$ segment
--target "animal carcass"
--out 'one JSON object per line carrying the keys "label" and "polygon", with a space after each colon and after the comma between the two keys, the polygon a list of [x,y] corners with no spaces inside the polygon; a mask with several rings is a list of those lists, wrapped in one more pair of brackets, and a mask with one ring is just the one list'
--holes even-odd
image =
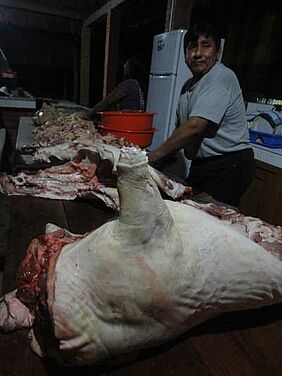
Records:
{"label": "animal carcass", "polygon": [[131,148],[123,148],[118,165],[118,189],[120,201],[120,210],[118,219],[109,222],[85,236],[79,236],[49,225],[45,235],[31,243],[26,258],[23,262],[18,277],[17,290],[3,297],[0,307],[0,324],[6,332],[21,327],[29,327],[31,331],[31,345],[34,351],[41,356],[51,356],[63,364],[78,365],[87,364],[161,343],[182,333],[201,322],[227,311],[240,310],[282,302],[282,262],[264,249],[235,230],[229,225],[194,207],[177,202],[163,200],[156,185],[150,175],[145,152]]}

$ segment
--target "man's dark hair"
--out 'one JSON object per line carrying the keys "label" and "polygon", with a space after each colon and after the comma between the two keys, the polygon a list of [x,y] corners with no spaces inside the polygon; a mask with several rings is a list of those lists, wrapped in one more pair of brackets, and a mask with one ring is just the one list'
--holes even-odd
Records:
{"label": "man's dark hair", "polygon": [[129,77],[127,78],[130,78],[138,80],[142,80],[145,73],[145,68],[144,64],[141,60],[134,56],[131,56],[127,61],[127,62],[129,65]]}
{"label": "man's dark hair", "polygon": [[143,59],[136,55],[137,56],[131,56],[127,61],[129,65],[129,71],[127,75],[122,78],[127,79],[134,79],[138,81],[141,88],[145,97],[147,96],[147,90],[149,74],[149,69],[147,68],[145,63]]}
{"label": "man's dark hair", "polygon": [[210,37],[214,40],[217,51],[218,50],[220,46],[221,42],[221,38],[219,32],[215,26],[215,25],[209,22],[203,21],[196,23],[190,27],[185,35],[184,40],[184,52],[185,54],[189,43],[197,41],[200,36],[203,35],[208,38],[209,37]]}

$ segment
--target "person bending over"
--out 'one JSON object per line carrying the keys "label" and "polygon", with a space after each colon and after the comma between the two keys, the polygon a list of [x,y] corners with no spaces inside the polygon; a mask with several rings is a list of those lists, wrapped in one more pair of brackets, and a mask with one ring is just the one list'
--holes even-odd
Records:
{"label": "person bending over", "polygon": [[120,111],[125,110],[145,111],[145,94],[146,90],[145,79],[145,70],[143,65],[136,57],[131,57],[125,62],[124,66],[123,75],[124,79],[102,100],[95,105],[90,111],[79,113],[79,116],[86,119],[92,119],[99,112],[112,110],[116,110]]}

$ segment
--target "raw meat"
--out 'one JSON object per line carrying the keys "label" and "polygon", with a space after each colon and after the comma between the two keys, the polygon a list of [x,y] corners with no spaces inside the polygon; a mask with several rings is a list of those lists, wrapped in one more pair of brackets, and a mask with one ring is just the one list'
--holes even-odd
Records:
{"label": "raw meat", "polygon": [[101,148],[105,145],[116,147],[121,147],[128,144],[128,142],[122,139],[117,138],[109,134],[104,136],[103,136],[98,133],[95,137],[95,139],[87,138],[81,138],[77,140],[70,142],[66,142],[52,146],[41,147],[37,148],[37,149],[33,156],[33,162],[45,162],[49,163],[51,162],[50,158],[53,157],[63,161],[68,161],[74,158],[80,149],[84,149],[85,147],[96,148]]}
{"label": "raw meat", "polygon": [[0,324],[6,331],[21,327],[31,327],[31,347],[38,355],[52,357],[63,364],[74,365],[87,364],[161,343],[208,319],[229,311],[247,309],[282,302],[282,262],[256,243],[248,239],[229,225],[197,208],[177,202],[163,200],[149,172],[145,152],[130,148],[124,148],[117,166],[120,207],[119,217],[81,238],[57,228],[47,228],[47,234],[33,243],[19,273],[18,290],[5,296],[0,306]]}
{"label": "raw meat", "polygon": [[245,216],[235,209],[225,207],[209,203],[210,204],[199,204],[194,201],[185,199],[180,202],[192,206],[220,219],[222,221],[232,226],[235,230],[239,232],[264,248],[282,261],[282,227],[269,224],[257,218],[249,216]]}
{"label": "raw meat", "polygon": [[[28,195],[52,199],[59,199],[72,200],[78,197],[97,197],[106,203],[106,205],[115,210],[118,210],[119,204],[118,193],[116,187],[116,165],[119,159],[121,149],[111,145],[97,143],[79,150],[73,160],[60,166],[54,166],[40,171],[36,173],[19,173],[15,176],[0,173],[0,192],[10,195]],[[173,181],[158,171],[149,166],[150,174],[160,189],[174,199],[187,199],[192,197],[192,189],[183,185]],[[139,148],[133,148],[136,150],[142,150]]]}
{"label": "raw meat", "polygon": [[[120,148],[110,145],[97,143],[74,152],[75,156],[72,161],[60,166],[55,166],[35,173],[20,173],[15,176],[0,174],[0,192],[11,195],[29,195],[52,199],[59,199],[72,200],[78,197],[97,198],[101,200],[110,208],[114,210],[119,210],[119,199],[116,187],[116,166],[120,156]],[[282,253],[282,227],[271,225],[257,218],[245,216],[232,208],[210,203],[206,204],[200,204],[190,199],[193,195],[191,187],[185,186],[170,179],[165,175],[148,165],[150,175],[160,190],[172,199],[197,208],[228,223],[244,235],[262,246],[267,250],[277,254]],[[140,150],[137,146],[136,150]]]}
{"label": "raw meat", "polygon": [[[38,126],[34,129],[34,134],[33,141],[29,144],[25,145],[20,149],[23,151],[36,151],[34,157],[34,161],[45,161],[50,162],[49,157],[54,156],[61,160],[69,155],[74,150],[72,149],[79,150],[79,146],[88,146],[94,143],[102,143],[119,147],[133,145],[124,139],[117,138],[115,135],[109,134],[104,136],[99,133],[94,123],[91,121],[84,120],[74,114],[65,114],[52,107],[53,106],[44,105],[42,109],[38,111],[33,119]],[[70,152],[66,153],[68,148]]]}
{"label": "raw meat", "polygon": [[63,115],[62,112],[57,109],[53,106],[43,103],[42,107],[40,110],[36,111],[35,115],[33,117],[33,121],[36,125],[40,126],[47,123],[50,124],[51,124],[59,117]]}
{"label": "raw meat", "polygon": [[[15,176],[4,174],[0,174],[0,192],[10,195],[27,195],[52,199],[59,199],[72,200],[78,197],[97,197],[105,202],[107,206],[117,210],[118,200],[116,188],[110,188],[116,186],[116,177],[112,172],[112,165],[110,161],[101,159],[98,153],[92,152],[90,161],[89,156],[91,154],[86,155],[84,151],[80,151],[75,159],[61,166],[54,166],[44,170],[35,173],[29,172],[20,172]],[[100,177],[100,171],[104,172]]]}

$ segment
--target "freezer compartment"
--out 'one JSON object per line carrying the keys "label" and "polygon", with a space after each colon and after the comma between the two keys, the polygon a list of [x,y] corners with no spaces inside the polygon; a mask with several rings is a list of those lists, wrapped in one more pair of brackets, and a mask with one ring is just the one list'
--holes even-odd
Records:
{"label": "freezer compartment", "polygon": [[164,75],[169,74],[176,74],[178,70],[179,59],[181,55],[180,51],[182,48],[183,37],[187,30],[177,30],[161,34],[155,36],[153,42],[153,47],[150,74],[162,74]]}

